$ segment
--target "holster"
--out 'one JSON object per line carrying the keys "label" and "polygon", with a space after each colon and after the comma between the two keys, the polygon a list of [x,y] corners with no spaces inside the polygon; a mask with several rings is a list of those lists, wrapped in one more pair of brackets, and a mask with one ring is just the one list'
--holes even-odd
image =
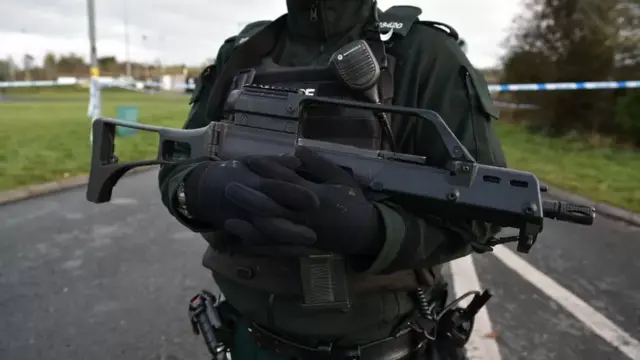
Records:
{"label": "holster", "polygon": [[229,360],[229,344],[232,344],[235,328],[231,318],[227,317],[224,320],[220,310],[222,302],[213,294],[205,290],[190,298],[188,315],[194,334],[201,335],[209,352],[214,360]]}

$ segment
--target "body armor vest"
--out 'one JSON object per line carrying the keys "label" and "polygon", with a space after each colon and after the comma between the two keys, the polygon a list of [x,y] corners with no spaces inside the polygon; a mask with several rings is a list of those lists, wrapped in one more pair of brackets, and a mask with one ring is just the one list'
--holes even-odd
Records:
{"label": "body armor vest", "polygon": [[[340,81],[328,67],[283,67],[276,64],[268,55],[272,49],[266,43],[276,44],[278,27],[284,22],[281,17],[268,28],[249,39],[230,61],[234,66],[226,65],[212,92],[210,103],[211,110],[215,110],[225,94],[248,84],[272,86],[300,89],[310,96],[319,96],[350,100],[366,101]],[[260,289],[277,296],[306,298],[305,286],[300,279],[301,265],[298,259],[299,253],[291,247],[278,254],[275,246],[255,251],[237,248],[217,235],[203,259],[203,265],[214,273],[256,289]],[[361,109],[339,108],[325,104],[308,105],[300,135],[305,138],[320,140],[369,149],[389,149],[384,137],[381,125],[373,112]],[[355,294],[395,291],[413,291],[426,283],[435,284],[439,282],[438,272],[427,271],[428,279],[418,280],[413,270],[402,270],[391,274],[375,275],[338,272],[340,282],[348,284],[340,298]],[[383,103],[391,104],[394,93],[393,70],[396,59],[387,53],[377,31],[372,41],[367,41],[381,66],[381,74],[378,84],[379,97]],[[409,17],[408,25],[415,20]],[[212,111],[209,116],[214,120]]]}
{"label": "body armor vest", "polygon": [[[224,241],[216,243],[223,246],[208,251],[203,260],[203,265],[219,275],[229,277],[248,286],[261,289],[280,296],[305,296],[300,279],[301,265],[297,256],[305,256],[309,249],[304,249],[302,254],[291,254],[297,251],[288,248],[281,253],[276,246],[269,247],[268,251],[236,246],[235,242]],[[381,123],[372,111],[364,109],[342,108],[325,104],[310,104],[306,109],[304,118],[300,128],[300,137],[326,141],[369,149],[388,149],[388,144],[383,140]],[[319,96],[350,100],[365,101],[344,84],[328,67],[283,67],[276,64],[270,57],[265,57],[257,68],[240,70],[232,80],[229,92],[249,84],[282,87],[303,90],[308,96]],[[349,285],[345,292],[362,293],[384,291],[409,291],[419,287],[411,270],[386,275],[367,275],[347,273],[343,281]],[[384,52],[384,45],[379,43],[371,45],[377,59],[384,61],[378,86],[379,95],[383,102],[390,103],[392,99],[393,79],[389,63],[394,64]]]}

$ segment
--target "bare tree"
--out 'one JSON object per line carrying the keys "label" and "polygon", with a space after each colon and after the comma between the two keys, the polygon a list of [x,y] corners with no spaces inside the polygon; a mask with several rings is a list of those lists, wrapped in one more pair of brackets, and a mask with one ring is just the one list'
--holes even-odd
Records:
{"label": "bare tree", "polygon": [[48,52],[44,57],[43,61],[43,65],[45,73],[46,78],[49,79],[55,79],[57,75],[57,59],[54,53]]}
{"label": "bare tree", "polygon": [[32,79],[31,72],[32,69],[34,65],[35,58],[31,55],[26,53],[23,57],[23,66],[24,70],[25,78],[26,81],[30,81]]}
{"label": "bare tree", "polygon": [[9,56],[6,60],[9,68],[9,80],[11,81],[15,81],[16,79],[16,75],[17,67],[13,57]]}
{"label": "bare tree", "polygon": [[[638,41],[638,22],[640,18],[639,0],[527,0],[525,13],[519,15],[514,21],[511,34],[504,42],[507,52],[504,60],[504,82],[564,82],[620,80],[622,68],[638,62],[640,45]],[[608,132],[615,131],[610,120],[615,115],[617,93],[609,90],[595,91],[582,91],[522,93],[513,93],[517,101],[537,104],[543,109],[527,120],[535,122],[535,128],[547,130],[554,134],[562,134],[568,131]]]}

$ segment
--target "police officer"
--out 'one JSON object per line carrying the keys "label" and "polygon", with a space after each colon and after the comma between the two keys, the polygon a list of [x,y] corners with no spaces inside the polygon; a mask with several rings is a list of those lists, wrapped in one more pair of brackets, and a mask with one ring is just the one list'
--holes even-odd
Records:
{"label": "police officer", "polygon": [[[234,360],[257,359],[463,359],[463,351],[432,337],[433,326],[425,319],[420,302],[441,310],[447,299],[446,288],[438,268],[442,264],[471,253],[499,230],[484,222],[453,222],[433,216],[426,205],[398,197],[376,198],[362,191],[349,173],[308,150],[281,157],[254,156],[232,161],[199,160],[163,167],[158,178],[164,204],[181,223],[204,236],[210,245],[203,259],[225,297],[227,309],[232,309],[232,339],[227,339]],[[456,31],[444,24],[418,21],[419,9],[407,6],[381,13],[373,0],[287,0],[288,13],[276,20],[251,24],[221,47],[215,64],[202,71],[191,99],[192,108],[184,128],[199,128],[221,118],[225,95],[251,67],[250,83],[305,89],[308,94],[353,99],[358,97],[339,84],[311,71],[282,72],[326,65],[336,50],[354,40],[366,38],[381,64],[380,97],[386,103],[437,111],[478,162],[496,166],[507,166],[491,122],[498,117],[483,76],[472,66],[458,44]],[[321,107],[309,110],[303,136],[368,148],[389,148],[391,141],[378,121],[369,112]],[[394,150],[426,156],[431,165],[442,165],[443,148],[434,130],[410,117],[392,116],[391,124]]]}

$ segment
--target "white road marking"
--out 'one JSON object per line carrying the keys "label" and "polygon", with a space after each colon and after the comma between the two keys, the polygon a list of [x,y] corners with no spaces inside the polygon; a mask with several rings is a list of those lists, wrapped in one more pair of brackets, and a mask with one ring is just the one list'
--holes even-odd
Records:
{"label": "white road marking", "polygon": [[[475,318],[474,330],[470,339],[466,347],[468,356],[470,360],[500,360],[501,357],[498,345],[494,338],[485,336],[493,332],[486,305],[478,313]],[[482,290],[473,262],[471,255],[458,259],[450,263],[451,271],[453,279],[453,286],[456,297],[461,295],[469,291],[477,291]],[[469,297],[461,302],[461,306],[466,306],[473,297]]]}
{"label": "white road marking", "polygon": [[640,342],[624,331],[618,326],[590,306],[575,295],[529,264],[519,256],[504,246],[496,246],[493,251],[494,255],[506,265],[562,306],[568,311],[581,321],[590,329],[619,350],[632,360],[640,360]]}

